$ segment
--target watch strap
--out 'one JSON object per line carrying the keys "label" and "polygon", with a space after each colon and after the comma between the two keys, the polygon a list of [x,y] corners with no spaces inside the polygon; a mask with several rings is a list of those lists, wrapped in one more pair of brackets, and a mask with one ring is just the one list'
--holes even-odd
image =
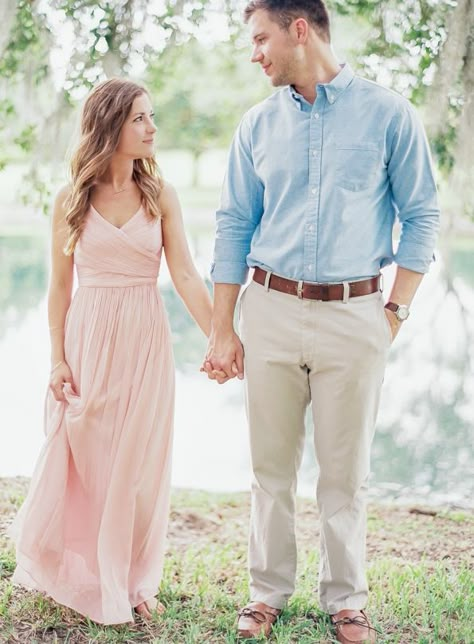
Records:
{"label": "watch strap", "polygon": [[398,312],[399,306],[393,302],[390,302],[390,301],[385,304],[385,308],[386,308],[390,310],[396,314]]}

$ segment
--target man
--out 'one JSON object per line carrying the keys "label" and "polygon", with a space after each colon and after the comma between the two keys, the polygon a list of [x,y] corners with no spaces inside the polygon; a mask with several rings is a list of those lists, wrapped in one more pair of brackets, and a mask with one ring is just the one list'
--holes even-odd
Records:
{"label": "man", "polygon": [[[356,76],[348,64],[340,66],[331,49],[328,13],[322,0],[252,0],[244,10],[253,42],[252,59],[280,90],[245,114],[234,137],[219,211],[212,277],[215,284],[213,328],[203,369],[220,383],[244,374],[243,348],[245,352],[246,400],[253,472],[249,557],[251,602],[239,612],[239,636],[252,637],[269,631],[294,589],[296,561],[294,523],[296,478],[303,447],[305,409],[312,403],[315,449],[320,468],[317,496],[321,517],[320,570],[320,604],[330,615],[339,643],[375,641],[375,631],[364,612],[368,594],[365,572],[366,496],[370,450],[388,348],[409,313],[409,306],[432,258],[439,216],[428,145],[416,113],[408,101],[393,92]],[[394,261],[397,265],[395,281],[385,309],[381,294],[380,268]],[[246,282],[249,266],[255,272],[240,301],[240,340],[233,328],[234,309],[241,285]],[[402,226],[398,252],[393,252],[392,233],[396,217]]]}

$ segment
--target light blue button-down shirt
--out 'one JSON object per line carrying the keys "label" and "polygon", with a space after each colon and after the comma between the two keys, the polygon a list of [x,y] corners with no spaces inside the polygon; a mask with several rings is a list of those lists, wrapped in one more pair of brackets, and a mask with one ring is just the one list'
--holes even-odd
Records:
{"label": "light blue button-down shirt", "polygon": [[[394,261],[400,266],[423,274],[428,270],[433,254],[439,222],[439,208],[428,143],[416,112],[408,101],[396,93],[355,75],[347,63],[330,83],[317,85],[317,99],[312,106],[291,87],[284,87],[246,113],[234,136],[217,219],[217,231],[211,275],[214,282],[244,284],[250,267],[259,266],[288,278],[313,282],[337,282],[361,279],[378,274],[380,268]],[[392,233],[396,217],[402,226],[397,253],[393,251]]]}

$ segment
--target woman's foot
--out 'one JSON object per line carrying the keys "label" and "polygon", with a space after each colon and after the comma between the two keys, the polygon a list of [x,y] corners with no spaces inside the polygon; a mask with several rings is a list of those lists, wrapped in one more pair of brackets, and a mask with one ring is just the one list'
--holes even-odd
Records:
{"label": "woman's foot", "polygon": [[153,597],[136,606],[134,609],[136,613],[146,620],[150,620],[153,618],[153,614],[162,614],[165,610],[165,606],[154,597]]}

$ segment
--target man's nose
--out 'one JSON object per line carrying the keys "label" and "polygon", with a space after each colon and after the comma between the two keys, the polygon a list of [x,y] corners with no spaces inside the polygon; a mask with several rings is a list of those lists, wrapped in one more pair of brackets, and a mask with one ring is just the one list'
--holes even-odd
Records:
{"label": "man's nose", "polygon": [[256,63],[261,61],[263,57],[262,53],[258,47],[254,47],[252,51],[251,60],[252,63]]}

